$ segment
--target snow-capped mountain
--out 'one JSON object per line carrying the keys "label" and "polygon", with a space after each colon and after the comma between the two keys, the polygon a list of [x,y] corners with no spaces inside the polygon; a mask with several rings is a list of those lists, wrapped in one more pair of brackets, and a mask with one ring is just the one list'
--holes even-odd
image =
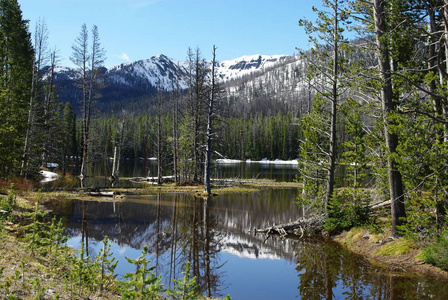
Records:
{"label": "snow-capped mountain", "polygon": [[[108,69],[104,68],[104,76],[105,88],[101,91],[102,95],[100,101],[101,109],[116,110],[128,103],[138,103],[143,99],[147,99],[156,94],[157,90],[170,91],[174,88],[187,89],[188,63],[174,60],[164,55],[157,55],[149,59],[118,65]],[[257,54],[219,62],[216,68],[218,77],[225,86],[233,86],[232,90],[233,94],[241,81],[255,80],[263,75],[288,65],[293,69],[298,61],[298,57],[283,55],[274,55],[270,56]],[[66,67],[57,68],[56,82],[59,98],[62,102],[70,101],[73,107],[77,107],[79,103],[74,82],[74,70]]]}
{"label": "snow-capped mountain", "polygon": [[[135,62],[114,66],[106,72],[109,84],[122,84],[130,86],[137,84],[135,83],[145,84],[168,91],[172,90],[174,82],[178,81],[181,89],[187,87],[186,79],[187,73],[188,63],[178,61],[171,59],[164,55],[158,55],[146,60],[142,60]],[[261,72],[267,69],[272,68],[286,61],[291,56],[281,55],[277,55],[269,56],[256,54],[258,55],[244,56],[230,60],[223,61],[218,64],[216,70],[219,78],[224,82],[239,78],[246,75],[257,72]]]}
{"label": "snow-capped mountain", "polygon": [[108,84],[113,84],[130,86],[139,85],[145,85],[169,91],[173,89],[173,85],[178,82],[180,88],[182,89],[187,87],[185,78],[187,74],[186,71],[187,64],[169,58],[164,55],[157,55],[149,59],[137,61],[132,63],[122,64],[112,67],[106,72],[106,76]]}

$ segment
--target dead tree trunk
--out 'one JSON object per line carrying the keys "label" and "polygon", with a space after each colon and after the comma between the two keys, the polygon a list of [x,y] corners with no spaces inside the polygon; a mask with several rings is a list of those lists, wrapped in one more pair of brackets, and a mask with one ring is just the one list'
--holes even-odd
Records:
{"label": "dead tree trunk", "polygon": [[213,57],[212,62],[212,68],[211,79],[212,81],[211,86],[209,106],[208,117],[207,131],[206,138],[206,153],[205,157],[204,180],[204,191],[206,195],[211,195],[211,182],[210,178],[211,156],[212,151],[211,147],[212,139],[212,128],[214,109],[213,111],[214,105],[216,88],[215,77],[216,50],[214,45],[212,53]]}

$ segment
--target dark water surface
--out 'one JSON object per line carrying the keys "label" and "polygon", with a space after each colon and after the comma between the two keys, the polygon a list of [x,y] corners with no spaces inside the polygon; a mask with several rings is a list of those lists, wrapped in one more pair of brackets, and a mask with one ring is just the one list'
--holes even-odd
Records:
{"label": "dark water surface", "polygon": [[334,243],[318,238],[292,238],[283,240],[273,237],[267,238],[263,235],[253,235],[250,231],[255,228],[294,220],[301,216],[301,212],[292,203],[298,192],[292,189],[280,189],[247,194],[222,195],[206,200],[182,193],[159,194],[143,196],[130,196],[123,200],[115,202],[105,202],[85,201],[73,199],[53,204],[51,208],[66,220],[67,232],[71,237],[67,244],[76,248],[80,247],[83,236],[87,238],[90,255],[95,256],[102,246],[102,239],[106,234],[112,243],[112,251],[119,262],[116,272],[119,278],[127,272],[134,272],[134,267],[127,263],[125,257],[134,258],[140,256],[143,246],[148,246],[152,263],[156,268],[156,272],[164,278],[165,287],[170,286],[172,278],[181,276],[182,267],[187,260],[191,262],[194,275],[198,278],[203,294],[220,297],[230,294],[233,300],[244,299],[448,299],[447,282],[428,277],[397,273],[392,274],[370,264],[362,258],[345,250]]}

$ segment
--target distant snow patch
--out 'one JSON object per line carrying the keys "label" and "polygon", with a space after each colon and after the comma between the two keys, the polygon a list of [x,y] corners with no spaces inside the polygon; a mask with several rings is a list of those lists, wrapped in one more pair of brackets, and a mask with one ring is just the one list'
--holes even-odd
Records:
{"label": "distant snow patch", "polygon": [[48,171],[43,170],[39,172],[39,173],[45,178],[40,181],[41,183],[50,182],[58,179],[59,177],[60,176],[56,173]]}
{"label": "distant snow patch", "polygon": [[219,164],[232,164],[239,163],[243,162],[241,160],[231,159],[216,159],[215,162]]}
{"label": "distant snow patch", "polygon": [[[248,159],[244,162],[248,163],[252,163],[269,164],[288,165],[296,165],[298,164],[298,160],[282,160],[278,159],[274,160],[269,160],[266,158],[263,159],[258,161],[250,160],[252,159]],[[219,164],[234,164],[243,162],[242,160],[230,159],[216,159],[215,162]]]}
{"label": "distant snow patch", "polygon": [[263,160],[257,161],[249,160],[251,159],[246,160],[246,163],[253,163],[270,164],[289,165],[298,165],[298,160],[282,160],[278,159],[274,160],[269,160],[265,158]]}

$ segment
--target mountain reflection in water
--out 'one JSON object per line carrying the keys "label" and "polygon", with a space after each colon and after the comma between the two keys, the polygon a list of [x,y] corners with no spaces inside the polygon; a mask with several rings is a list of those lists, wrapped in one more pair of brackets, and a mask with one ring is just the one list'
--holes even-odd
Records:
{"label": "mountain reflection in water", "polygon": [[91,258],[97,254],[102,246],[102,239],[107,235],[112,243],[111,250],[119,261],[116,271],[119,278],[128,272],[134,272],[133,266],[127,263],[125,257],[135,258],[139,256],[144,245],[148,246],[152,263],[156,268],[157,275],[162,275],[166,287],[171,286],[171,279],[180,277],[184,263],[190,260],[193,274],[197,279],[203,294],[209,296],[231,295],[232,299],[309,299],[448,299],[448,294],[444,288],[445,283],[428,277],[406,276],[402,274],[390,274],[331,242],[321,238],[281,239],[275,237],[267,238],[263,235],[254,235],[249,231],[259,227],[291,221],[301,217],[301,211],[293,203],[298,191],[291,189],[267,189],[257,193],[222,195],[210,199],[197,198],[188,194],[176,193],[141,196],[131,196],[120,202],[69,200],[52,204],[52,210],[66,220],[67,232],[71,237],[68,244],[78,249],[83,241],[88,245]]}

